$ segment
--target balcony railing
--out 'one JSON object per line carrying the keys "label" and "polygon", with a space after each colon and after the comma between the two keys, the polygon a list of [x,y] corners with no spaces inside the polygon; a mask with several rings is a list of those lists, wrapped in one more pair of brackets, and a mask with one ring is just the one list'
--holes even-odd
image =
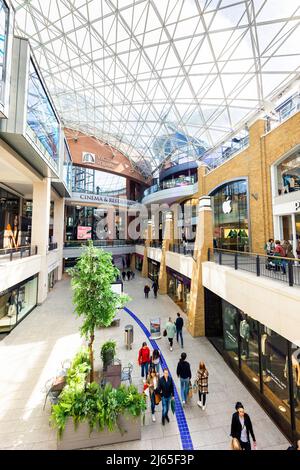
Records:
{"label": "balcony railing", "polygon": [[[135,245],[137,242],[133,240],[122,240],[116,239],[118,240],[93,240],[93,245],[96,247],[117,247],[131,245]],[[89,240],[75,240],[71,241],[65,241],[64,246],[66,248],[72,247],[72,248],[76,247],[80,247],[83,245],[87,245],[87,244]]]}
{"label": "balcony railing", "polygon": [[37,246],[21,246],[23,247],[14,248],[10,248],[0,249],[0,263],[6,261],[13,261],[17,259],[21,259],[27,257],[34,256],[32,255],[37,255],[37,250],[38,252]]}
{"label": "balcony railing", "polygon": [[190,243],[182,244],[172,243],[171,245],[170,243],[169,251],[176,253],[182,254],[188,256],[193,256],[194,252],[194,243]]}
{"label": "balcony railing", "polygon": [[289,284],[289,286],[300,286],[300,260],[296,259],[270,255],[262,255],[254,253],[249,253],[219,249],[214,249],[212,253],[209,248],[208,253],[208,260],[213,261],[221,265],[229,266],[235,269],[250,272],[259,276],[265,277],[281,281]]}
{"label": "balcony railing", "polygon": [[162,183],[156,184],[144,191],[144,197],[154,193],[162,190],[169,189],[177,187],[189,186],[195,184],[197,181],[197,177],[198,176],[195,175],[191,176],[187,176],[183,178],[177,178],[164,181]]}
{"label": "balcony railing", "polygon": [[214,170],[226,161],[232,156],[236,153],[244,149],[249,146],[249,134],[241,138],[233,138],[229,144],[220,146],[210,153],[204,154],[201,160],[205,162],[208,166],[209,170],[210,171]]}
{"label": "balcony railing", "polygon": [[54,250],[58,248],[58,246],[57,242],[53,243],[49,243],[48,247],[48,251],[50,251]]}
{"label": "balcony railing", "polygon": [[270,131],[278,126],[283,122],[296,113],[300,110],[300,94],[295,94],[289,98],[283,103],[279,106],[266,117],[266,121],[265,128],[266,133]]}

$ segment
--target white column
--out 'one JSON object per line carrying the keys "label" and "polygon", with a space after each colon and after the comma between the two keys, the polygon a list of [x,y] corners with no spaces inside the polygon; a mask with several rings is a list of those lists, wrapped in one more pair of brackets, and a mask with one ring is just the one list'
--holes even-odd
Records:
{"label": "white column", "polygon": [[58,247],[59,266],[58,267],[58,280],[62,279],[63,258],[64,236],[64,210],[65,206],[64,202],[65,202],[64,198],[58,198],[54,200],[54,229],[53,227],[54,242],[57,243]]}
{"label": "white column", "polygon": [[42,303],[47,298],[48,284],[48,268],[47,257],[49,238],[50,205],[51,182],[50,178],[46,178],[41,182],[33,183],[33,198],[32,221],[32,226],[31,241],[32,245],[36,245],[38,248],[38,254],[42,256],[41,265],[41,271],[39,272],[38,293],[38,304]]}
{"label": "white column", "polygon": [[297,247],[296,230],[296,224],[295,215],[294,213],[291,215],[292,219],[292,226],[293,246],[293,252],[296,259],[297,255],[296,257],[297,254],[296,251]]}

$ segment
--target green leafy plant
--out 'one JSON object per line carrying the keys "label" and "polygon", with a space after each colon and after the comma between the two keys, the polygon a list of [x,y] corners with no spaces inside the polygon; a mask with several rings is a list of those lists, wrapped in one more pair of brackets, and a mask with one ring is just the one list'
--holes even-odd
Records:
{"label": "green leafy plant", "polygon": [[111,285],[119,274],[119,270],[112,263],[112,255],[100,249],[95,248],[90,240],[87,248],[80,257],[75,267],[68,270],[71,277],[71,283],[73,291],[73,299],[76,314],[83,317],[83,323],[81,329],[81,334],[87,339],[90,359],[90,382],[92,382],[94,377],[94,364],[93,345],[95,337],[95,328],[110,326],[115,316],[116,309],[122,308],[129,298],[126,294],[117,294],[112,290]]}
{"label": "green leafy plant", "polygon": [[[87,375],[90,367],[89,362],[81,362],[82,352],[80,352],[74,359],[67,377],[67,384],[60,395],[58,404],[52,406],[51,421],[53,427],[57,429],[59,437],[61,438],[68,418],[72,417],[75,428],[82,422],[88,422],[91,433],[93,430],[102,431],[107,428],[110,431],[114,431],[117,426],[122,433],[118,420],[120,415],[128,414],[132,416],[137,417],[144,413],[146,409],[145,395],[139,393],[136,387],[132,385],[128,387],[122,385],[116,389],[112,388],[111,384],[107,384],[105,388],[101,388],[98,384],[94,382],[86,384],[82,377]],[[76,371],[81,378],[79,381]]]}

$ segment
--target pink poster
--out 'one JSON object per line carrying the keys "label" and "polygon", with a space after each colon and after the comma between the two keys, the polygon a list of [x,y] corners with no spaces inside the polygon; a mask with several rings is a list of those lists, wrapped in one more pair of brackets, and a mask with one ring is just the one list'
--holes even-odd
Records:
{"label": "pink poster", "polygon": [[92,229],[91,227],[79,226],[78,225],[77,232],[77,238],[78,240],[82,240],[91,239],[91,235]]}

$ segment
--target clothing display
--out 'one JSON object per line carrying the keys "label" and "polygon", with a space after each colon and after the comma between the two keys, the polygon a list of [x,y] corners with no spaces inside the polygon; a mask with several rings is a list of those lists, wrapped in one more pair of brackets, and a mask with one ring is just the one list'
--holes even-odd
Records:
{"label": "clothing display", "polygon": [[245,319],[240,322],[240,336],[242,340],[241,343],[241,350],[242,348],[241,354],[242,358],[249,358],[249,345],[250,331],[250,327],[246,320]]}

